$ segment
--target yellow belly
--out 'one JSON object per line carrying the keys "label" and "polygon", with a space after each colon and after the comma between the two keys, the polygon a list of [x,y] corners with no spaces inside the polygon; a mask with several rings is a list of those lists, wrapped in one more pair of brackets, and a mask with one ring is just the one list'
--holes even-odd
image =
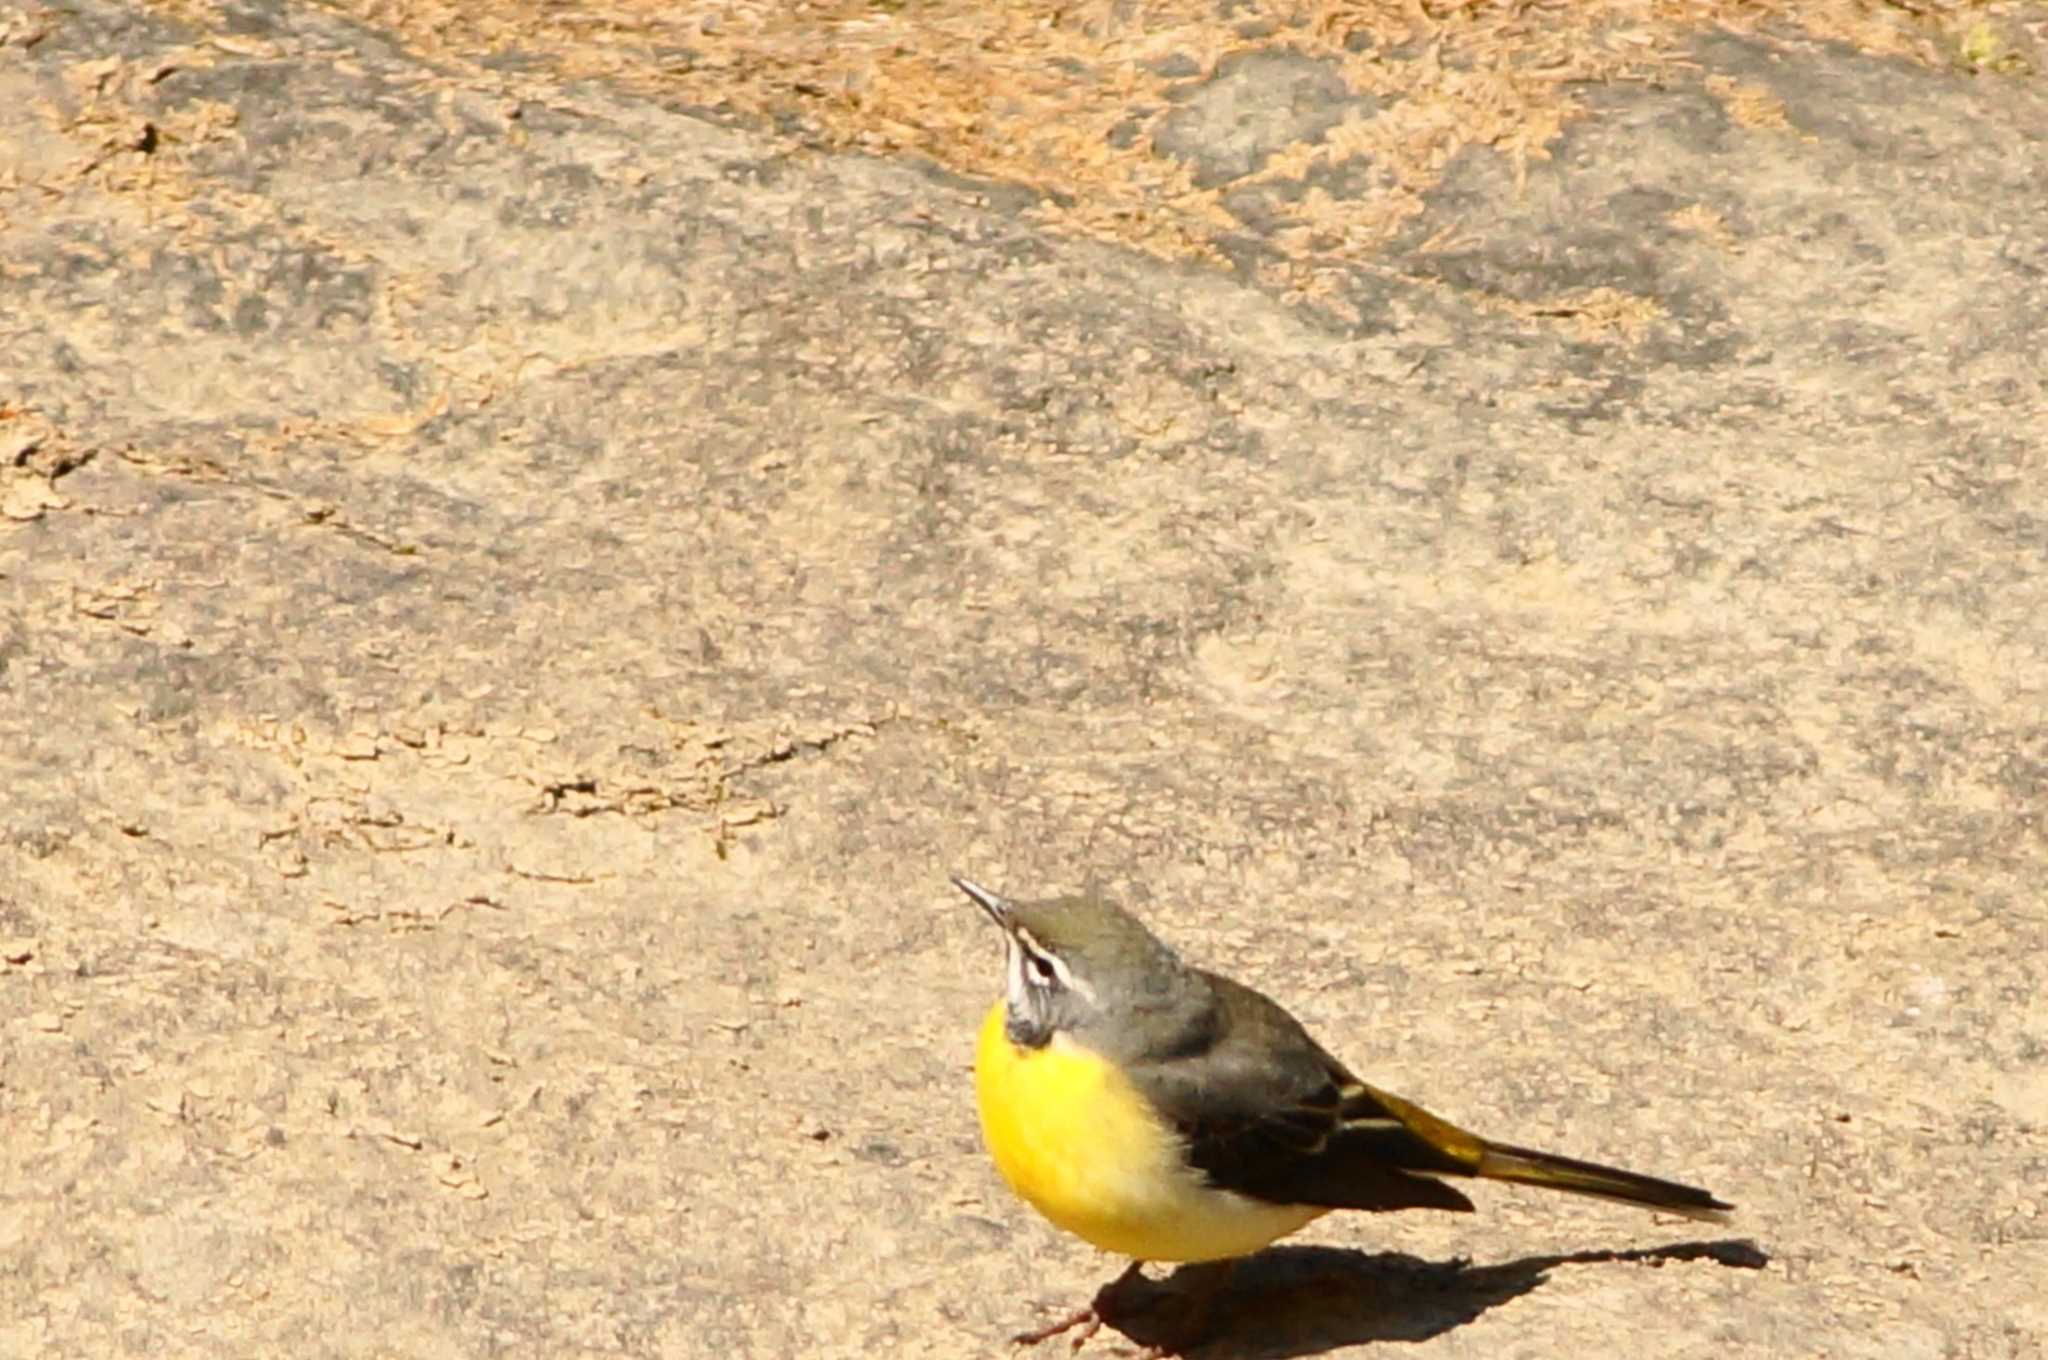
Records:
{"label": "yellow belly", "polygon": [[1059,1034],[1042,1049],[1019,1048],[1004,1034],[1005,1006],[999,1001],[981,1027],[976,1066],[978,1104],[985,1141],[1002,1176],[1016,1193],[1058,1226],[1103,1249],[1148,1261],[1204,1261],[1247,1254],[1299,1228],[1326,1211],[1312,1206],[1272,1205],[1208,1186],[1183,1160],[1181,1143],[1123,1076],[1098,1057]]}

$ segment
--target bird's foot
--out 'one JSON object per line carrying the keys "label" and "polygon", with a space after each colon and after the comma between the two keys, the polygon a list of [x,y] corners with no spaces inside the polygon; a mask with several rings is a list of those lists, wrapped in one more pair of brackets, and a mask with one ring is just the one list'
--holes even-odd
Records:
{"label": "bird's foot", "polygon": [[1160,1360],[1180,1354],[1209,1335],[1213,1304],[1233,1263],[1225,1262],[1182,1268],[1179,1278],[1185,1289],[1166,1289],[1145,1279],[1140,1263],[1133,1263],[1121,1276],[1098,1291],[1090,1305],[1041,1327],[1015,1335],[1012,1342],[1021,1346],[1036,1345],[1057,1336],[1072,1333],[1071,1349],[1077,1351],[1109,1323],[1141,1346],[1135,1360]]}
{"label": "bird's foot", "polygon": [[1069,1348],[1077,1351],[1101,1329],[1108,1316],[1117,1308],[1119,1295],[1133,1287],[1144,1283],[1141,1263],[1134,1261],[1116,1280],[1098,1290],[1090,1305],[1044,1326],[1018,1333],[1012,1339],[1013,1344],[1020,1346],[1034,1346],[1059,1335],[1074,1332]]}
{"label": "bird's foot", "polygon": [[1071,1342],[1071,1349],[1078,1350],[1102,1328],[1103,1318],[1094,1306],[1090,1306],[1076,1311],[1047,1325],[1015,1334],[1011,1339],[1013,1344],[1020,1346],[1033,1346],[1070,1331],[1077,1332]]}

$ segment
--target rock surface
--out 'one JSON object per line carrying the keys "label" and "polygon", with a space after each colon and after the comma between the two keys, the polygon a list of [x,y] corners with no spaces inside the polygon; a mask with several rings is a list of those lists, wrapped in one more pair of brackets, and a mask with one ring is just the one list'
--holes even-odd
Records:
{"label": "rock surface", "polygon": [[78,2],[0,12],[0,516],[0,1354],[981,1355],[1118,1270],[1007,1197],[979,1149],[965,1067],[998,950],[948,872],[1021,894],[1092,887],[1127,900],[1188,954],[1277,995],[1362,1073],[1484,1133],[1700,1181],[1742,1206],[1730,1232],[1486,1189],[1479,1217],[1331,1218],[1242,1269],[1210,1356],[1293,1356],[1401,1339],[1427,1355],[2018,1357],[2048,1345],[2048,367],[2048,113],[2027,6],[1951,7],[1949,27],[1849,28],[1850,6],[1736,32],[1708,5],[1341,11],[1162,3],[1143,27],[1116,6],[855,5],[559,8]]}

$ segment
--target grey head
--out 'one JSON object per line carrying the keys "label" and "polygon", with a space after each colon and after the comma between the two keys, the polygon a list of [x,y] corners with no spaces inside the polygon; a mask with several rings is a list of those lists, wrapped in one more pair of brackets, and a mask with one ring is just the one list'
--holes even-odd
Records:
{"label": "grey head", "polygon": [[1028,902],[1007,899],[962,877],[951,880],[1002,929],[1006,946],[1006,1034],[1019,1046],[1042,1047],[1063,1033],[1085,1048],[1127,1061],[1164,1057],[1206,1043],[1216,1015],[1209,977],[1182,964],[1177,955],[1125,909],[1100,899],[1070,896]]}

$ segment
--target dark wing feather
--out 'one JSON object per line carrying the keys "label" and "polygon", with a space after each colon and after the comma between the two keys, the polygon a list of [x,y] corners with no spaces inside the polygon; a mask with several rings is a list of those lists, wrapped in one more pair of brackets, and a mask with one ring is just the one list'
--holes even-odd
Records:
{"label": "dark wing feather", "polygon": [[1167,1051],[1131,1063],[1131,1077],[1186,1140],[1189,1158],[1215,1185],[1270,1202],[1368,1210],[1423,1208],[1471,1211],[1469,1199],[1434,1176],[1474,1174],[1483,1144],[1417,1108],[1358,1081],[1275,1002],[1242,985],[1209,973],[1216,1011]]}

